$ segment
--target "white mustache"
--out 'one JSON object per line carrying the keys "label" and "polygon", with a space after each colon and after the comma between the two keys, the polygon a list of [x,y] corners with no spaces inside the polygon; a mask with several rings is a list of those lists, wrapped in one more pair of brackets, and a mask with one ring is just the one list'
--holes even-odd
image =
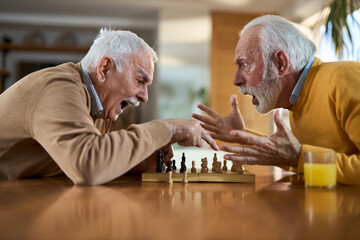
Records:
{"label": "white mustache", "polygon": [[238,90],[240,94],[242,94],[255,95],[256,93],[255,94],[256,90],[255,92],[252,88],[244,86],[240,86]]}

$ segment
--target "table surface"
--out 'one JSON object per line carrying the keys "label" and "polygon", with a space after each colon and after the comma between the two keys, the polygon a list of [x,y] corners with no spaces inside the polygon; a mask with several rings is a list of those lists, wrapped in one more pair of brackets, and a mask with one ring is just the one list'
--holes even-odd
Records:
{"label": "table surface", "polygon": [[65,177],[38,179],[26,179],[0,182],[0,239],[201,239],[360,239],[360,187],[338,185],[334,190],[304,188],[302,175],[289,175],[284,172],[275,175],[269,172],[256,172],[256,182],[251,184],[237,183],[203,183],[175,184],[141,182],[140,176],[124,176],[105,185],[92,187],[75,186]]}

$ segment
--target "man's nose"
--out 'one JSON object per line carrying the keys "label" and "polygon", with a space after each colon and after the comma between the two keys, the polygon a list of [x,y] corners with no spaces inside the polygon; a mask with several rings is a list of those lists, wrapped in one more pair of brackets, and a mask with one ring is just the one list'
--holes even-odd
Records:
{"label": "man's nose", "polygon": [[239,86],[245,83],[245,82],[239,68],[238,67],[235,73],[234,80],[233,78],[233,83],[235,86]]}
{"label": "man's nose", "polygon": [[139,101],[143,102],[147,102],[148,100],[148,92],[147,88],[143,88],[145,89],[142,89],[139,93],[137,97],[138,97]]}

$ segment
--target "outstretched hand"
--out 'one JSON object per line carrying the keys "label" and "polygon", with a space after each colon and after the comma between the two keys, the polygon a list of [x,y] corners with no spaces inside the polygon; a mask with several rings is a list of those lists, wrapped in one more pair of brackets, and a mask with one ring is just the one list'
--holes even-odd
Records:
{"label": "outstretched hand", "polygon": [[211,136],[216,139],[227,142],[238,142],[238,138],[237,138],[230,134],[230,130],[246,130],[245,125],[238,106],[237,98],[236,94],[230,95],[230,100],[231,110],[230,114],[226,116],[222,116],[212,109],[204,105],[200,104],[197,107],[207,113],[210,117],[205,116],[193,113],[192,117],[202,122],[201,125],[203,128],[209,131]]}
{"label": "outstretched hand", "polygon": [[168,144],[169,145],[174,144],[172,143],[177,143],[182,146],[191,146],[202,147],[202,139],[206,141],[210,146],[214,150],[219,150],[218,146],[217,146],[215,141],[206,130],[201,127],[200,122],[193,119],[164,119],[163,122],[168,126],[172,133],[172,138]]}
{"label": "outstretched hand", "polygon": [[224,145],[220,146],[220,149],[234,154],[224,154],[224,159],[241,162],[243,164],[256,165],[254,164],[262,165],[295,166],[297,165],[299,156],[301,151],[301,144],[288,128],[285,124],[281,117],[280,111],[277,109],[274,113],[274,121],[277,129],[275,133],[268,137],[259,136],[243,131],[234,130],[229,133],[237,139],[238,142],[245,142],[250,145],[238,145],[234,146],[228,145]]}

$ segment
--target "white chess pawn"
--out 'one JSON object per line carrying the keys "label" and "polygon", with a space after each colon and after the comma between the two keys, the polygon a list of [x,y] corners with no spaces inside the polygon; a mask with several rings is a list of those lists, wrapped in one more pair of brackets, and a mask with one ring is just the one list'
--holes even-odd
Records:
{"label": "white chess pawn", "polygon": [[192,164],[191,173],[196,173],[195,162],[196,161],[192,161]]}
{"label": "white chess pawn", "polygon": [[242,164],[238,164],[237,168],[237,172],[240,174],[243,174],[244,170],[244,166],[243,168]]}
{"label": "white chess pawn", "polygon": [[227,171],[228,170],[227,165],[226,159],[225,161],[224,159],[223,168],[221,168],[225,171]]}

